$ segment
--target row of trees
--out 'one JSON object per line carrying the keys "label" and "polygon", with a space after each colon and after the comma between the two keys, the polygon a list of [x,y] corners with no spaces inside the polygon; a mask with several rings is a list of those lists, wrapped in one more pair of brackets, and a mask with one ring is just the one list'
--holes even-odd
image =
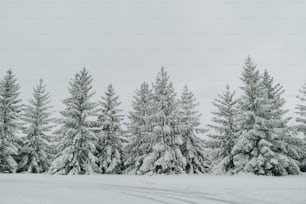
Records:
{"label": "row of trees", "polygon": [[[306,133],[306,84],[301,91],[301,105],[297,106],[298,116],[296,120],[299,125],[292,127],[288,125],[291,118],[286,116],[287,110],[284,110],[283,87],[275,82],[268,72],[260,73],[251,59],[247,57],[242,75],[242,95],[238,98],[228,85],[225,91],[213,103],[217,109],[213,113],[212,124],[208,125],[209,131],[200,128],[200,115],[197,109],[199,104],[191,91],[185,86],[179,98],[176,93],[166,71],[162,68],[151,87],[148,83],[143,83],[136,92],[132,104],[132,110],[128,115],[127,129],[123,130],[122,125],[123,117],[118,96],[110,84],[107,89],[104,97],[98,102],[93,102],[92,78],[85,68],[74,76],[69,83],[69,97],[63,101],[65,108],[61,113],[61,119],[53,119],[50,96],[42,80],[34,89],[33,97],[27,105],[22,105],[19,95],[19,86],[13,73],[10,69],[0,83],[0,172],[26,172],[37,173],[48,172],[52,174],[91,174],[95,173],[110,174],[166,174],[197,173],[234,174],[245,172],[253,173],[257,175],[277,175],[298,174],[304,168],[306,157],[306,141],[297,137],[298,132]],[[198,136],[205,132],[209,139],[202,140]]]}

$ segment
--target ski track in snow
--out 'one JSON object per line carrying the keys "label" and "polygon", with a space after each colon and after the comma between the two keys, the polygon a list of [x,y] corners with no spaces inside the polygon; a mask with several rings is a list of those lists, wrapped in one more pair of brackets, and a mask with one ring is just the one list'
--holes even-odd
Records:
{"label": "ski track in snow", "polygon": [[[209,200],[210,201],[217,201],[218,203],[233,204],[237,204],[237,203],[212,197],[204,196],[205,195],[210,195],[212,194],[201,193],[176,191],[168,189],[151,188],[145,187],[133,187],[129,186],[109,185],[114,188],[112,189],[115,190],[119,190],[119,192],[138,197],[146,198],[146,199],[158,201],[159,203],[170,204],[174,203],[166,201],[169,199],[175,201],[188,204],[199,204],[203,202],[199,202],[191,200],[187,200],[187,196],[188,198],[191,195],[197,199],[200,199],[205,201]],[[160,200],[160,198],[166,198],[167,200]],[[137,194],[134,193],[136,192]]]}
{"label": "ski track in snow", "polygon": [[[83,203],[82,199],[82,194],[92,198],[90,204],[101,203],[99,198],[108,200],[107,204],[118,203],[114,198],[125,204],[151,203],[160,204],[276,204],[283,203],[302,204],[306,203],[306,176],[296,177],[277,178],[267,177],[239,177],[187,176],[152,176],[154,177],[102,175],[92,176],[60,176],[38,175],[8,175],[0,174],[0,204],[39,204],[52,203],[56,204]],[[61,195],[66,195],[65,200],[60,199]],[[74,202],[67,202],[71,197],[73,197]],[[249,185],[254,183],[253,188]],[[17,192],[16,197],[13,191]],[[51,192],[54,191],[54,197]],[[247,187],[251,187],[248,191]]]}
{"label": "ski track in snow", "polygon": [[180,203],[191,204],[198,204],[207,203],[207,201],[211,201],[214,204],[247,204],[245,203],[252,204],[277,204],[277,202],[271,202],[258,199],[245,197],[237,195],[233,196],[236,198],[240,198],[240,201],[235,201],[223,199],[220,198],[224,196],[220,194],[205,193],[203,192],[192,192],[194,191],[187,192],[178,190],[174,190],[161,188],[152,188],[143,186],[139,187],[131,186],[119,185],[109,184],[105,184],[99,188],[108,191],[114,191],[131,196],[135,197],[142,198],[159,203],[164,204],[176,204]]}
{"label": "ski track in snow", "polygon": [[[236,201],[236,202],[229,200],[221,199],[222,195],[214,194],[199,192],[190,192],[176,191],[168,189],[162,189],[142,187],[121,186],[109,185],[114,188],[113,190],[117,190],[122,193],[133,196],[138,197],[145,198],[151,200],[157,201],[160,203],[169,204],[168,200],[159,200],[162,198],[171,199],[169,200],[177,201],[181,203],[192,204],[200,204],[204,201],[212,201],[218,204],[245,204],[247,200],[248,202],[246,203],[274,204],[278,203],[264,201],[259,199],[251,199],[246,197],[238,196],[234,197],[239,198],[244,201]],[[188,200],[188,198],[191,199],[192,200]],[[169,202],[172,204],[173,202]]]}

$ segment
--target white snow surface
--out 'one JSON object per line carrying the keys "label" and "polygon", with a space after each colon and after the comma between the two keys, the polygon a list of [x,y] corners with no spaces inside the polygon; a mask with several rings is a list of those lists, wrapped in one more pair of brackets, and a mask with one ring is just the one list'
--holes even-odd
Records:
{"label": "white snow surface", "polygon": [[141,176],[119,175],[66,176],[61,176],[21,174],[0,174],[0,204],[89,204],[159,204],[235,204],[306,204],[306,174],[299,176],[277,177],[270,177],[246,175],[232,176],[194,175],[166,176]]}

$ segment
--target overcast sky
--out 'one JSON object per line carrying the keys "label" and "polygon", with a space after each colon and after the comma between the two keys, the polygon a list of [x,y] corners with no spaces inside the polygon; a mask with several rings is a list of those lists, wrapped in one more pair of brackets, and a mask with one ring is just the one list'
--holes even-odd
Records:
{"label": "overcast sky", "polygon": [[211,101],[229,84],[235,89],[239,89],[241,71],[245,59],[249,54],[261,70],[268,69],[278,82],[282,83],[286,89],[287,107],[292,110],[297,102],[296,97],[299,89],[306,80],[306,0],[252,0],[226,0],[220,1],[210,0],[96,0],[0,0],[0,78],[9,67],[15,72],[22,87],[22,99],[27,100],[31,96],[32,88],[40,78],[44,79],[52,96],[55,109],[60,111],[63,107],[61,101],[67,97],[67,84],[74,73],[86,66],[94,78],[94,88],[97,92],[96,98],[102,95],[109,83],[113,84],[122,102],[122,109],[129,110],[132,97],[135,91],[143,81],[153,82],[157,73],[163,65],[169,73],[177,91],[180,92],[184,84],[188,84],[199,100],[204,124],[208,122],[212,108]]}

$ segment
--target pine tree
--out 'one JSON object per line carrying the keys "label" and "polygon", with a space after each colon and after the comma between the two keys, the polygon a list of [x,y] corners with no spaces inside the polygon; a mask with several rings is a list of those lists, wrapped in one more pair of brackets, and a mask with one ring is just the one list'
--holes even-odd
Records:
{"label": "pine tree", "polygon": [[181,146],[182,153],[186,160],[185,172],[189,174],[198,173],[207,173],[209,165],[207,152],[204,147],[203,141],[196,135],[205,131],[203,129],[199,128],[200,124],[200,119],[201,115],[196,109],[199,104],[196,101],[194,94],[189,90],[187,86],[185,86],[181,95],[179,102],[179,129],[181,134],[183,138],[183,143]]}
{"label": "pine tree", "polygon": [[153,103],[152,96],[152,91],[147,83],[142,83],[140,89],[136,90],[136,94],[132,103],[133,111],[130,112],[128,117],[129,121],[127,127],[128,125],[128,132],[130,137],[130,141],[126,148],[127,155],[127,159],[125,163],[127,173],[137,174],[137,173],[142,165],[145,157],[148,152],[152,147],[153,142],[152,129],[150,118],[153,112],[153,108],[152,103]]}
{"label": "pine tree", "polygon": [[176,96],[173,86],[171,82],[169,82],[169,77],[166,71],[162,68],[157,77],[154,85],[153,86],[153,113],[150,119],[152,123],[153,130],[152,137],[152,148],[149,149],[138,172],[138,174],[174,174],[183,173],[186,165],[186,160],[182,154],[180,147],[183,143],[182,137],[179,134],[177,126],[178,124],[178,116]]}
{"label": "pine tree", "polygon": [[304,172],[306,172],[306,82],[303,87],[299,90],[301,94],[302,95],[296,97],[300,100],[300,105],[299,103],[296,107],[297,112],[295,113],[299,116],[296,117],[296,121],[298,124],[296,128],[298,132],[302,133],[304,137],[304,141],[302,141],[302,148],[303,152],[301,162],[302,162],[301,166],[301,170]]}
{"label": "pine tree", "polygon": [[243,93],[240,103],[238,118],[239,137],[236,144],[233,148],[232,152],[234,156],[234,173],[244,172],[248,172],[260,175],[275,175],[275,176],[291,174],[299,174],[299,169],[294,160],[277,147],[280,139],[282,130],[279,130],[278,126],[282,121],[274,116],[277,111],[274,106],[276,99],[270,97],[269,92],[265,84],[256,67],[252,62],[251,58],[247,58],[243,72],[242,79],[244,86],[242,87]]}
{"label": "pine tree", "polygon": [[119,108],[120,102],[118,101],[118,97],[115,92],[112,85],[109,85],[105,94],[105,97],[102,97],[102,101],[100,103],[100,108],[98,116],[98,122],[100,127],[99,136],[98,155],[99,167],[103,173],[112,174],[121,173],[123,166],[123,155],[122,138],[122,134],[121,121],[123,120],[123,116],[121,115],[121,111]]}
{"label": "pine tree", "polygon": [[211,129],[211,133],[207,135],[210,137],[209,143],[209,147],[212,149],[211,160],[213,162],[212,167],[212,172],[216,174],[224,174],[228,173],[231,174],[234,167],[232,151],[237,139],[237,105],[238,101],[235,97],[235,92],[231,91],[229,86],[226,86],[225,92],[212,102],[214,106],[218,109],[214,112],[212,112],[213,116],[212,121],[214,123],[207,126]]}
{"label": "pine tree", "polygon": [[299,116],[296,119],[296,121],[298,124],[297,128],[299,132],[303,133],[305,139],[306,141],[306,82],[303,87],[299,90],[301,94],[301,96],[297,96],[297,97],[301,103],[300,105],[299,103],[296,107],[297,112],[295,113]]}
{"label": "pine tree", "polygon": [[29,101],[29,105],[26,106],[24,115],[23,119],[25,123],[24,133],[27,135],[24,139],[24,143],[20,151],[21,162],[18,165],[18,171],[22,172],[25,171],[31,173],[40,173],[48,171],[51,162],[52,156],[50,151],[50,147],[51,137],[50,132],[53,126],[52,124],[53,120],[50,116],[51,116],[50,107],[51,109],[50,102],[51,102],[49,93],[47,91],[42,79],[41,78],[39,83],[34,89],[33,98]]}
{"label": "pine tree", "polygon": [[302,145],[303,145],[302,141],[298,138],[293,136],[294,134],[294,130],[288,124],[292,117],[286,117],[286,114],[290,111],[284,110],[283,106],[285,105],[285,100],[282,96],[285,91],[282,85],[278,84],[274,85],[274,79],[270,75],[266,69],[263,75],[263,84],[266,89],[268,98],[272,103],[271,111],[272,117],[271,129],[274,131],[270,134],[274,134],[273,138],[278,138],[275,142],[276,148],[281,151],[282,154],[284,154],[293,159],[299,164],[298,160],[301,161],[303,154]]}
{"label": "pine tree", "polygon": [[96,122],[91,120],[95,114],[95,110],[96,104],[90,101],[91,97],[95,94],[92,91],[92,78],[85,68],[83,70],[76,74],[69,84],[69,89],[70,97],[64,100],[65,110],[61,112],[62,116],[60,129],[57,132],[59,136],[58,153],[49,170],[50,174],[60,174],[64,175],[69,174],[91,174],[98,171],[96,152],[96,148],[97,138],[95,132],[94,133]]}
{"label": "pine tree", "polygon": [[17,163],[15,159],[17,154],[20,147],[20,138],[17,136],[21,128],[20,118],[20,114],[22,110],[21,99],[19,98],[20,92],[19,93],[20,87],[12,70],[8,70],[6,74],[0,83],[0,172],[16,172],[17,168]]}

